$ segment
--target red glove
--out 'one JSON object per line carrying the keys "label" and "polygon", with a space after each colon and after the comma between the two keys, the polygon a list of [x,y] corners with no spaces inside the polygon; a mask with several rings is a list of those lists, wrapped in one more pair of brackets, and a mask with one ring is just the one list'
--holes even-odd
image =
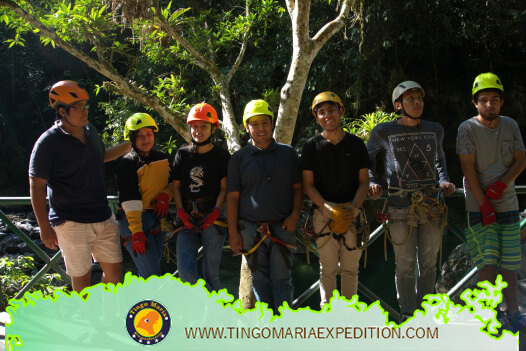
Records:
{"label": "red glove", "polygon": [[182,207],[178,209],[177,214],[185,226],[186,228],[193,229],[194,227],[195,226],[191,223],[191,219],[190,217],[186,212],[183,207]]}
{"label": "red glove", "polygon": [[137,254],[145,254],[147,249],[148,244],[149,244],[144,232],[137,232],[132,235],[132,250],[135,256]]}
{"label": "red glove", "polygon": [[496,212],[493,206],[490,201],[486,198],[484,204],[480,206],[479,206],[482,216],[482,225],[484,226],[489,225],[495,222],[496,220]]}
{"label": "red glove", "polygon": [[162,192],[157,196],[156,200],[156,204],[153,212],[162,217],[166,216],[168,213],[170,199],[168,194]]}
{"label": "red glove", "polygon": [[199,227],[203,230],[206,229],[212,225],[219,216],[220,214],[220,209],[217,207],[215,207],[206,217],[204,220],[203,224]]}
{"label": "red glove", "polygon": [[487,187],[485,189],[486,197],[489,199],[495,200],[499,200],[502,196],[503,192],[507,187],[507,185],[499,179],[500,180],[498,180]]}

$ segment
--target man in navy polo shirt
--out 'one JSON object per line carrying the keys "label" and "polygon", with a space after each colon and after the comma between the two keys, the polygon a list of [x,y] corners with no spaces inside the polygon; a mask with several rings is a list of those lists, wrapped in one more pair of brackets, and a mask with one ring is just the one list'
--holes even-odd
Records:
{"label": "man in navy polo shirt", "polygon": [[[60,81],[51,88],[49,95],[51,107],[56,110],[57,119],[52,127],[42,134],[35,144],[31,156],[29,170],[30,189],[32,205],[40,228],[40,236],[43,243],[50,249],[60,248],[66,264],[66,272],[72,279],[72,288],[78,292],[91,285],[91,256],[100,264],[103,271],[102,282],[117,284],[121,279],[121,268],[122,258],[116,221],[108,205],[104,180],[103,163],[117,158],[129,150],[130,141],[120,144],[112,148],[106,149],[98,132],[88,121],[88,93],[74,81]],[[46,190],[49,197],[49,218],[46,206]]]}
{"label": "man in navy polo shirt", "polygon": [[285,302],[292,306],[293,288],[291,275],[292,265],[292,256],[290,250],[295,240],[294,234],[302,205],[301,175],[297,153],[291,146],[278,143],[272,138],[274,113],[270,111],[268,103],[262,100],[253,100],[246,105],[243,118],[244,125],[251,138],[246,146],[234,153],[229,163],[227,178],[227,214],[230,246],[234,253],[247,255],[248,263],[252,271],[253,288],[256,299],[268,304],[275,314],[279,313],[278,308]]}

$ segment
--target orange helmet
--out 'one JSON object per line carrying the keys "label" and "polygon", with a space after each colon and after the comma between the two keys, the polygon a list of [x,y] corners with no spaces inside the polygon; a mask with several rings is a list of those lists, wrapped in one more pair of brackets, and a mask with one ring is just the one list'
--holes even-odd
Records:
{"label": "orange helmet", "polygon": [[219,125],[218,115],[215,109],[209,104],[205,102],[203,102],[193,106],[190,111],[188,115],[187,122],[185,123],[189,124],[193,121],[203,121],[208,122],[212,124],[215,124],[218,129]]}
{"label": "orange helmet", "polygon": [[57,108],[63,105],[69,106],[73,103],[81,101],[85,101],[89,99],[89,96],[85,89],[81,88],[76,82],[69,80],[63,80],[65,81],[60,81],[54,84],[50,90],[49,94],[49,98],[50,104],[52,108]]}

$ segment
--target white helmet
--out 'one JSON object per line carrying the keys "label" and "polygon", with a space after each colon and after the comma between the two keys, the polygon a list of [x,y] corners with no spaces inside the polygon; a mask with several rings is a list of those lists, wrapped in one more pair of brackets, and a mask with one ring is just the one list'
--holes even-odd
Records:
{"label": "white helmet", "polygon": [[393,90],[392,97],[392,102],[394,107],[395,101],[396,101],[407,91],[415,89],[419,89],[422,93],[422,97],[425,97],[425,92],[423,88],[417,83],[413,81],[405,81],[397,85],[397,87]]}

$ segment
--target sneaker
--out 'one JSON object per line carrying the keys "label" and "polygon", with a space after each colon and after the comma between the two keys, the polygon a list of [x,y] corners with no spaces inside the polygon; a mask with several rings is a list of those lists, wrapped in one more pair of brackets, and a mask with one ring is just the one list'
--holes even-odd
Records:
{"label": "sneaker", "polygon": [[500,310],[497,310],[496,318],[497,320],[501,325],[501,327],[497,328],[497,336],[503,335],[502,334],[504,329],[505,330],[511,330],[511,327],[508,319],[505,312]]}
{"label": "sneaker", "polygon": [[522,315],[518,310],[517,312],[510,316],[508,316],[508,318],[510,326],[510,330],[514,333],[519,332],[522,334],[526,335],[526,315]]}

